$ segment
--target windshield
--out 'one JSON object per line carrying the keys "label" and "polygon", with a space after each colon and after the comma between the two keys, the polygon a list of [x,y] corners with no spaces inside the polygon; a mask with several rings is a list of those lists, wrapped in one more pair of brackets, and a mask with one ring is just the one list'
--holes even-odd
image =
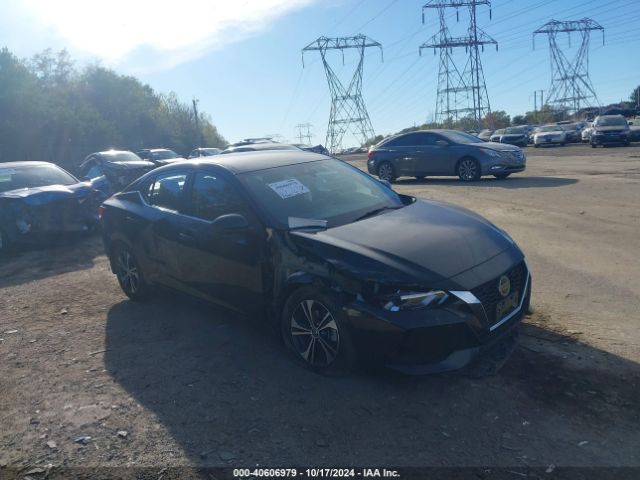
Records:
{"label": "windshield", "polygon": [[455,143],[463,144],[480,143],[485,143],[477,137],[463,132],[451,131],[445,131],[443,132],[439,132],[442,136]]}
{"label": "windshield", "polygon": [[548,132],[561,131],[562,129],[561,127],[557,126],[542,126],[544,127],[540,127],[536,130],[539,132]]}
{"label": "windshield", "polygon": [[602,117],[598,118],[596,122],[596,126],[628,126],[627,122],[625,118],[620,116],[613,116],[611,117]]}
{"label": "windshield", "polygon": [[505,131],[506,134],[518,134],[522,135],[525,134],[525,128],[523,127],[510,127],[512,128],[507,128]]}
{"label": "windshield", "polygon": [[397,194],[376,180],[340,160],[328,159],[319,161],[291,165],[245,173],[238,176],[254,200],[279,227],[284,228],[289,225],[289,219],[294,218],[314,220],[326,220],[328,228],[350,223],[365,214],[376,209],[403,207],[402,202]]}
{"label": "windshield", "polygon": [[4,192],[17,189],[32,188],[53,185],[70,185],[78,183],[78,180],[68,173],[55,165],[39,165],[4,167],[0,165],[0,192]]}
{"label": "windshield", "polygon": [[105,160],[116,163],[124,163],[134,161],[143,161],[139,156],[132,152],[122,151],[124,152],[106,152],[102,154]]}

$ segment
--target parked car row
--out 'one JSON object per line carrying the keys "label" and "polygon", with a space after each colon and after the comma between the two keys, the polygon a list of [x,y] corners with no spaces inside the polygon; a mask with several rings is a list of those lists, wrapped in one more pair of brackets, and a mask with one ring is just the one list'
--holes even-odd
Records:
{"label": "parked car row", "polygon": [[[0,165],[0,251],[18,239],[34,239],[41,235],[91,231],[99,222],[109,263],[123,292],[134,301],[147,300],[159,287],[177,290],[270,322],[294,357],[312,371],[328,374],[348,372],[360,357],[406,373],[429,373],[462,368],[498,344],[510,344],[500,352],[511,352],[517,327],[530,303],[531,277],[522,252],[506,233],[472,212],[450,205],[396,193],[386,182],[378,181],[351,165],[335,158],[290,147],[203,157],[167,163],[161,167],[130,152],[114,151],[93,153],[82,163],[88,176],[103,174],[84,182],[55,165],[44,162],[15,162]],[[450,159],[462,154],[461,178],[471,180],[486,172],[502,176],[525,169],[520,148],[498,144],[482,148],[477,138],[460,132],[436,131],[397,136],[378,145],[374,155],[389,154],[394,146],[432,146],[445,154],[433,158],[441,174],[450,174]],[[119,182],[144,173],[101,204],[103,192],[96,189],[95,178],[108,176]],[[405,156],[416,150],[402,147]]]}
{"label": "parked car row", "polygon": [[590,143],[594,148],[599,145],[612,144],[622,144],[626,145],[630,142],[640,140],[640,118],[628,121],[621,115],[600,115],[592,123],[584,122],[572,122],[566,121],[548,125],[529,125],[499,129],[494,131],[489,129],[480,132],[477,136],[482,141],[512,144],[522,147],[532,143],[536,147],[547,145],[558,145],[563,146],[569,143]]}

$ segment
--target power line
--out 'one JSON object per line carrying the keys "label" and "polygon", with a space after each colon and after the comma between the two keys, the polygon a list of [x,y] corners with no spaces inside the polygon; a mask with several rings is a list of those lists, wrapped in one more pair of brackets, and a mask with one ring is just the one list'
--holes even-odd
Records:
{"label": "power line", "polygon": [[[382,56],[382,45],[362,34],[351,37],[342,37],[334,38],[320,37],[302,50],[304,67],[304,53],[310,51],[318,51],[322,59],[331,95],[332,102],[326,138],[326,145],[333,154],[340,150],[345,133],[350,130],[363,144],[375,135],[369,116],[362,97],[362,85],[364,54],[367,48],[375,47],[379,48]],[[343,56],[346,49],[356,49],[359,54],[359,60],[350,82],[346,88],[342,83],[329,63],[327,57],[327,52],[331,50],[339,50]]]}

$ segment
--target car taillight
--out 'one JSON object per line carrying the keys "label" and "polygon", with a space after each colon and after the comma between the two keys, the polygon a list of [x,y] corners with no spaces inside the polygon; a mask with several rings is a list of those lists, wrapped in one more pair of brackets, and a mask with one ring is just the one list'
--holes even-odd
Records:
{"label": "car taillight", "polygon": [[101,205],[98,208],[98,218],[101,219],[102,219],[105,209],[105,207]]}
{"label": "car taillight", "polygon": [[372,159],[374,155],[375,152],[371,150],[368,153],[368,159]]}

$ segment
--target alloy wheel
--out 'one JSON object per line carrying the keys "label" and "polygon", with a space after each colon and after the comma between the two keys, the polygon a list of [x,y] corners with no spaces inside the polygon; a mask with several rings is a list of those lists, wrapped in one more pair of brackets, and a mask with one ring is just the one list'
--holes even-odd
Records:
{"label": "alloy wheel", "polygon": [[129,293],[136,294],[139,288],[140,277],[138,269],[134,260],[130,253],[126,250],[122,250],[118,257],[117,277],[122,287]]}
{"label": "alloy wheel", "polygon": [[293,311],[290,320],[290,332],[292,346],[305,362],[314,367],[322,368],[331,365],[337,357],[340,344],[340,337],[337,322],[327,307],[318,301],[306,299],[300,302]]}
{"label": "alloy wheel", "polygon": [[386,162],[382,164],[381,164],[378,169],[378,176],[381,180],[392,181],[394,177],[393,172],[393,168],[390,163]]}
{"label": "alloy wheel", "polygon": [[470,159],[466,159],[461,161],[458,169],[460,178],[465,181],[469,181],[477,179],[477,167],[476,162]]}

